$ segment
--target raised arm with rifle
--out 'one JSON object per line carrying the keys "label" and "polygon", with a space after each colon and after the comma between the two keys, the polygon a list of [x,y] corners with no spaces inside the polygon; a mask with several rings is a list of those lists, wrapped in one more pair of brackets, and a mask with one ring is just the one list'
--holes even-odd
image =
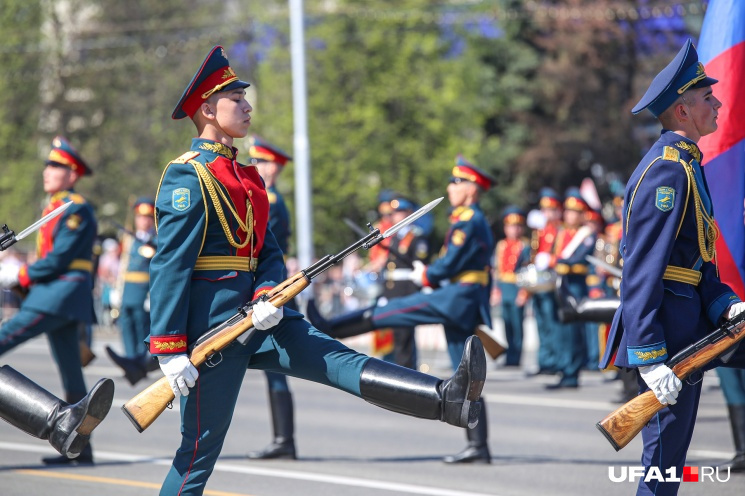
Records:
{"label": "raised arm with rifle", "polygon": [[[394,377],[384,372],[385,365],[376,360],[363,370],[360,386],[362,397],[373,404],[398,412],[425,418],[439,419],[460,426],[474,424],[478,415],[475,401],[480,394],[485,370],[483,351],[478,340],[474,340],[469,348],[468,357],[451,380],[443,382],[415,371],[396,367]],[[393,235],[400,229],[428,211],[440,202],[441,198],[426,205],[403,221],[393,226],[384,233],[374,229],[366,236],[335,255],[327,255],[314,264],[283,282],[260,299],[278,307],[284,305],[308,286],[313,279],[352,253],[362,248],[368,249],[383,240]],[[190,347],[190,360],[196,367],[205,363],[211,366],[220,367],[220,352],[236,341],[246,345],[257,331],[253,326],[253,308],[257,301],[252,301],[241,307],[235,315],[222,324],[210,330]],[[167,407],[174,398],[174,392],[165,376],[126,403],[122,409],[140,433],[146,429]],[[418,392],[405,386],[411,380],[418,381],[422,387]],[[460,399],[455,399],[451,405],[442,399],[449,395],[449,391],[455,393]],[[395,389],[390,381],[395,377],[399,383]],[[367,381],[369,390],[364,389]],[[369,379],[364,376],[368,370]]]}

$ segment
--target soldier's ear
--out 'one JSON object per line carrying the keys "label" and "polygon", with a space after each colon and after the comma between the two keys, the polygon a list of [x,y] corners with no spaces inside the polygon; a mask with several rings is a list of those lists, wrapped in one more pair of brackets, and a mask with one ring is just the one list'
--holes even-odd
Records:
{"label": "soldier's ear", "polygon": [[215,117],[215,109],[213,109],[211,104],[205,101],[205,102],[201,104],[200,108],[200,112],[206,117],[209,119],[214,119]]}

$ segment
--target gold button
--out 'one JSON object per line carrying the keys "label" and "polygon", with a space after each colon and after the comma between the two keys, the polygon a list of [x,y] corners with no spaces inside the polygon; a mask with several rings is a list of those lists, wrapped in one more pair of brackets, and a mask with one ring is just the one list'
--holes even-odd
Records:
{"label": "gold button", "polygon": [[248,193],[249,197],[251,197],[253,192],[251,191],[253,190],[249,190]]}

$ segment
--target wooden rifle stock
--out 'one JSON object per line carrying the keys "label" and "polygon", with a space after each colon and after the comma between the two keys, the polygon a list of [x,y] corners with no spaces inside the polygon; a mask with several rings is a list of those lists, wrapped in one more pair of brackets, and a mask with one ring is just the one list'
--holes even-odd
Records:
{"label": "wooden rifle stock", "polygon": [[[677,377],[682,381],[714,360],[734,350],[738,343],[745,338],[745,314],[741,314],[700,340],[675,355],[668,364]],[[638,434],[657,412],[665,408],[657,399],[653,391],[648,390],[623,405],[595,425],[617,451],[623,448]]]}
{"label": "wooden rifle stock", "polygon": [[[233,342],[240,336],[253,328],[251,304],[247,304],[239,312],[224,323],[205,334],[202,339],[197,341],[190,355],[190,360],[195,367],[200,366]],[[153,423],[175,398],[174,394],[166,377],[162,377],[122,406],[122,410],[138,431],[142,432]],[[303,290],[310,284],[310,279],[304,272],[300,272],[273,288],[267,295],[268,300],[276,307],[283,306]]]}

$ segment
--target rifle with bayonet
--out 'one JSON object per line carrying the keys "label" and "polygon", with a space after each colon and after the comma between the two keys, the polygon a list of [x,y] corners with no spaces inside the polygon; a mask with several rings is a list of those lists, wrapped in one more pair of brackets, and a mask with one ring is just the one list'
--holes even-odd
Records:
{"label": "rifle with bayonet", "polygon": [[[368,249],[393,235],[399,230],[423,215],[443,200],[442,197],[427,204],[383,233],[368,223],[369,233],[359,240],[335,255],[326,255],[315,263],[286,280],[261,297],[262,300],[267,300],[276,307],[283,306],[308,287],[313,279],[348,256],[361,248]],[[254,300],[240,307],[235,315],[202,336],[190,347],[190,359],[194,366],[198,367],[218,355],[220,351],[235,341],[245,344],[255,331],[252,321],[253,306],[258,300]],[[122,410],[139,432],[143,432],[168,406],[176,398],[165,376],[124,404]]]}
{"label": "rifle with bayonet", "polygon": [[[741,313],[733,319],[727,322],[700,340],[677,353],[667,364],[682,382],[692,374],[702,369],[712,361],[718,358],[726,363],[745,337],[745,313]],[[595,425],[617,451],[623,448],[637,435],[656,413],[665,408],[657,399],[653,391],[649,390],[626,403]]]}

